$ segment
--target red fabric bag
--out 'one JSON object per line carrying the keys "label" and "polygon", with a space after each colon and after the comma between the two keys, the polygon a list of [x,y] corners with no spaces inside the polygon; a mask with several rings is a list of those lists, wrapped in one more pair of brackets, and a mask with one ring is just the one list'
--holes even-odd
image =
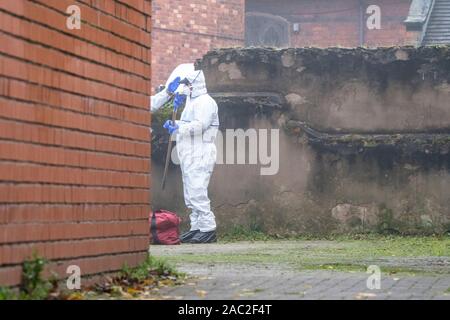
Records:
{"label": "red fabric bag", "polygon": [[150,228],[151,242],[152,244],[167,245],[176,245],[180,244],[179,233],[179,227],[181,220],[176,213],[164,210],[157,210],[150,215]]}

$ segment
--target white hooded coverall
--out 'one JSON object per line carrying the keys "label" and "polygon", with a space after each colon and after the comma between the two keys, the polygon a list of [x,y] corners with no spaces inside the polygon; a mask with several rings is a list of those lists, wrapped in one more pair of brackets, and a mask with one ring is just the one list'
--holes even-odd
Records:
{"label": "white hooded coverall", "polygon": [[[186,205],[192,211],[190,215],[191,231],[198,230],[202,232],[207,232],[214,231],[216,227],[215,217],[210,207],[210,201],[208,197],[208,187],[210,179],[216,160],[216,152],[215,139],[219,128],[218,107],[216,103],[207,92],[205,79],[203,71],[194,71],[188,74],[187,79],[191,82],[192,86],[190,93],[187,97],[186,105],[178,122],[179,129],[175,132],[177,144],[176,146],[181,168],[183,181],[184,197]],[[182,92],[187,88],[180,88]]]}
{"label": "white hooded coverall", "polygon": [[[167,81],[166,87],[179,75],[181,79],[186,78],[192,83],[192,90],[188,89],[185,85],[181,85],[176,92],[186,94],[187,98],[185,108],[181,115],[181,119],[177,122],[179,129],[175,131],[177,143],[176,147],[182,173],[184,197],[186,206],[191,210],[190,219],[191,231],[199,230],[204,233],[216,230],[215,217],[210,207],[210,201],[208,195],[208,187],[210,179],[216,160],[216,152],[215,140],[219,126],[218,109],[216,102],[208,95],[203,71],[194,71],[194,64],[182,64],[175,69]],[[151,97],[151,111],[155,112],[165,104],[171,97],[164,90]]]}

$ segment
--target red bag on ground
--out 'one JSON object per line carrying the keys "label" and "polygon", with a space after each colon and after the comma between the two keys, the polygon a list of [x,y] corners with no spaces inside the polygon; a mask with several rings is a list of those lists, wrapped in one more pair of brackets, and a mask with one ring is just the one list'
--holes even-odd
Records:
{"label": "red bag on ground", "polygon": [[150,215],[150,228],[151,242],[152,244],[167,245],[176,245],[180,244],[179,233],[179,227],[181,220],[176,213],[164,210],[157,210]]}

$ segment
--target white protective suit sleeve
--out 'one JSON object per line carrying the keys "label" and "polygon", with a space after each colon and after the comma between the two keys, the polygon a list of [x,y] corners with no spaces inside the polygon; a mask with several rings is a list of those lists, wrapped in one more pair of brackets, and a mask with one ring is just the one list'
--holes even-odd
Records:
{"label": "white protective suit sleeve", "polygon": [[151,108],[150,109],[152,113],[158,111],[163,105],[169,101],[170,97],[166,90],[162,90],[162,91],[153,96],[151,96],[151,102],[150,100],[151,106],[150,104]]}

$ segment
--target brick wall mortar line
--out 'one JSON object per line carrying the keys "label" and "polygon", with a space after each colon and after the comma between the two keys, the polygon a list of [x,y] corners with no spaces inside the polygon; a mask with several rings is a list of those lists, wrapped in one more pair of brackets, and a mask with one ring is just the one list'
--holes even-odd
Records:
{"label": "brick wall mortar line", "polygon": [[119,190],[142,191],[149,191],[149,188],[145,187],[139,187],[119,185],[101,185],[78,183],[71,183],[49,182],[41,182],[22,180],[19,181],[15,180],[0,180],[0,186],[8,185],[19,186],[45,186],[71,188],[73,187],[78,188],[90,189],[113,190]]}
{"label": "brick wall mortar line", "polygon": [[[142,158],[130,155],[111,154],[98,151],[84,150],[79,150],[69,149],[64,147],[60,145],[54,146],[50,146],[39,144],[21,141],[10,141],[1,137],[0,138],[0,142],[8,142],[6,143],[25,145],[40,147],[44,147],[56,149],[62,149],[60,151],[72,151],[76,152],[85,153],[83,156],[91,155],[96,156],[108,156],[116,158],[117,160],[134,161],[142,161],[146,162],[151,160],[151,158]],[[118,172],[144,172],[142,171],[127,171],[129,170],[121,171],[118,170]],[[8,159],[4,158],[0,158],[0,159],[5,160],[13,161],[9,157]],[[14,161],[20,161],[16,159]],[[66,164],[65,166],[71,166]],[[45,162],[49,165],[50,163]],[[110,170],[115,170],[114,168]],[[82,168],[84,167],[79,167]]]}
{"label": "brick wall mortar line", "polygon": [[[135,98],[149,98],[150,95],[139,92],[135,92],[130,90],[114,86],[110,84],[76,75],[70,74],[67,72],[63,72],[59,70],[43,65],[26,60],[15,56],[11,56],[7,54],[0,52],[0,57],[7,57],[8,59],[17,60],[23,63],[32,65],[46,70],[50,70],[56,73],[58,73],[79,79],[85,81],[93,82],[102,84],[102,85],[114,88],[117,90],[125,91],[129,94],[138,96]],[[90,97],[94,97],[100,100],[105,101],[109,103],[114,103],[143,110],[147,110],[146,107],[129,104],[122,102],[116,102],[113,100],[107,100],[109,99],[93,96],[87,96]],[[51,87],[47,85],[42,85],[52,88],[65,92],[75,94],[78,92],[69,91],[63,88],[55,87]],[[0,74],[0,77],[9,78],[25,81],[25,79],[22,78],[10,77],[4,74]],[[27,82],[35,84],[39,84],[31,81],[26,81]]]}
{"label": "brick wall mortar line", "polygon": [[[91,113],[82,112],[72,109],[63,107],[59,107],[56,105],[48,104],[37,102],[33,100],[29,100],[18,98],[8,95],[4,95],[0,94],[0,99],[7,100],[16,101],[22,104],[30,104],[37,105],[55,110],[63,111],[72,113],[84,116],[87,116],[95,118],[108,120],[115,121],[120,121],[120,122],[132,125],[136,127],[145,128],[149,128],[151,123],[145,124],[132,121],[122,120],[119,118],[103,115]],[[20,81],[28,84],[32,84],[23,80],[14,79],[14,81]],[[146,112],[145,110],[136,108],[132,108],[136,111],[141,111]],[[147,140],[143,140],[141,141],[147,142]],[[0,76],[0,80],[2,79]]]}
{"label": "brick wall mortar line", "polygon": [[[34,82],[20,78],[0,74],[0,78],[9,79],[26,83],[43,87],[52,90],[54,90],[62,92],[73,95],[76,95],[83,98],[88,98],[93,99],[107,103],[109,103],[117,105],[123,107],[130,108],[142,111],[149,111],[151,107],[147,108],[124,104],[119,102],[112,101],[97,97],[90,96],[79,94],[81,93],[73,92],[64,89],[53,87],[46,85],[41,84],[37,82]],[[148,96],[149,98],[149,106],[150,104],[150,96]],[[14,101],[15,99],[10,98]]]}
{"label": "brick wall mortar line", "polygon": [[[49,260],[50,263],[54,262],[57,263],[61,263],[69,261],[72,261],[76,259],[93,259],[108,256],[129,255],[139,253],[147,253],[147,250],[140,250],[138,251],[131,251],[115,252],[95,255],[81,256],[62,258],[58,258]],[[1,268],[14,267],[21,266],[21,264],[13,263],[15,264],[1,264],[0,266]],[[118,271],[121,269],[117,270]]]}
{"label": "brick wall mortar line", "polygon": [[[151,49],[151,45],[145,45],[142,43],[125,37],[110,30],[102,28],[83,19],[82,20],[83,15],[81,15],[81,20],[83,23],[88,25],[96,29],[112,34],[117,37],[135,44],[148,49]],[[30,2],[43,7],[48,8],[48,9],[58,13],[67,18],[69,16],[68,14],[57,9],[47,4],[40,2],[37,0],[27,0]],[[143,31],[143,29],[140,30]]]}
{"label": "brick wall mortar line", "polygon": [[0,8],[0,12],[2,12],[8,15],[13,16],[22,20],[24,20],[33,24],[36,24],[41,26],[47,29],[57,32],[66,36],[69,36],[78,40],[88,43],[106,50],[128,58],[129,59],[135,60],[140,62],[148,66],[151,66],[151,62],[147,62],[143,60],[137,58],[117,51],[105,46],[74,35],[63,32],[59,29],[44,24],[28,18],[25,16],[21,16],[5,10],[1,9]]}
{"label": "brick wall mortar line", "polygon": [[104,172],[123,173],[125,173],[137,175],[147,175],[150,174],[143,171],[136,171],[122,170],[102,168],[77,166],[68,164],[57,164],[45,162],[29,161],[19,160],[15,160],[6,158],[5,159],[3,155],[0,155],[0,163],[5,163],[5,162],[9,163],[20,164],[43,165],[47,166],[48,167],[67,168],[87,170],[92,170]]}
{"label": "brick wall mortar line", "polygon": [[[114,2],[119,3],[124,6],[132,10],[142,14],[146,17],[150,17],[152,16],[147,14],[143,11],[141,11],[134,7],[130,5],[125,2],[117,0],[113,0]],[[146,0],[144,0],[145,3]]]}
{"label": "brick wall mortar line", "polygon": [[[14,246],[24,246],[22,247],[38,244],[61,244],[68,243],[66,244],[78,243],[89,242],[95,240],[118,240],[131,239],[129,240],[143,239],[147,237],[147,234],[143,235],[137,234],[131,234],[133,235],[115,236],[106,238],[104,237],[93,237],[89,238],[71,239],[53,240],[41,241],[42,240],[36,241],[24,242],[10,243],[6,243],[0,244],[0,251],[3,247]],[[148,221],[148,219],[135,219],[131,220],[126,220],[127,222],[131,222]],[[124,220],[120,221],[110,221],[115,223],[124,222]]]}
{"label": "brick wall mortar line", "polygon": [[182,33],[192,35],[202,36],[211,37],[219,39],[224,39],[237,41],[241,41],[242,42],[246,40],[243,38],[239,38],[223,35],[205,33],[189,31],[190,30],[182,30],[166,28],[159,27],[153,26],[153,30],[165,31],[177,33]]}
{"label": "brick wall mortar line", "polygon": [[[119,138],[119,139],[137,143],[142,143],[146,144],[150,143],[150,140],[143,140],[135,138],[131,138],[123,136],[116,135],[103,133],[104,132],[87,131],[72,127],[67,127],[50,124],[36,121],[25,120],[20,118],[15,118],[11,117],[11,118],[0,115],[0,119],[11,121],[41,125],[48,127],[59,129],[63,129],[82,133],[91,134],[97,136],[107,137],[114,138]],[[7,99],[7,96],[0,95],[0,100],[6,100],[17,101],[14,99]],[[28,102],[28,103],[34,106],[41,104]],[[19,101],[23,104],[26,104],[27,102]],[[146,126],[139,126],[144,128]],[[72,112],[68,111],[64,110],[66,112]],[[71,113],[76,113],[75,111]]]}
{"label": "brick wall mortar line", "polygon": [[[104,119],[119,120],[126,123],[132,124],[138,126],[149,127],[149,123],[136,122],[131,120],[124,120],[124,119],[97,113],[88,113],[76,110],[72,108],[67,108],[61,105],[49,104],[33,100],[29,100],[18,98],[14,96],[8,95],[0,95],[0,96],[9,100],[13,100],[24,103],[30,103],[37,104],[48,107],[54,109],[71,111],[78,114],[87,115]],[[110,105],[114,106],[116,108],[124,108],[124,111],[129,111],[145,113],[149,113],[149,110],[145,109],[121,105],[111,102],[103,101],[98,98],[89,96],[83,96],[79,94],[65,91],[64,94],[75,96],[81,99],[88,99],[93,100]],[[2,79],[19,82],[24,84],[49,90],[53,93],[58,93],[62,92],[62,90],[46,86],[41,86],[36,83],[27,81],[26,80],[3,76],[0,76],[0,82]]]}
{"label": "brick wall mortar line", "polygon": [[[150,157],[146,157],[140,156],[124,153],[117,153],[105,151],[100,151],[84,148],[86,149],[74,147],[65,146],[62,148],[69,150],[86,151],[95,152],[101,154],[111,155],[126,156],[132,156],[132,157],[144,160],[150,160]],[[31,143],[38,146],[42,146],[61,147],[61,144],[46,144],[38,142],[33,142]],[[6,141],[10,142],[19,143],[26,142],[23,140],[10,139],[8,138],[0,137],[1,142],[2,141]],[[47,126],[40,125],[38,126],[45,127]],[[28,142],[26,143],[30,143],[32,142]]]}
{"label": "brick wall mortar line", "polygon": [[[131,222],[148,221],[148,218],[133,218],[131,219],[126,219],[104,220],[82,220],[82,222],[91,223],[111,222],[112,223]],[[17,226],[33,224],[48,225],[54,224],[54,222],[45,222],[25,221],[27,222],[15,223],[17,222],[11,223],[11,222],[4,224],[6,223],[0,223],[0,226],[5,225],[17,225]],[[81,221],[73,220],[69,220],[65,222],[77,224],[81,223]],[[44,242],[42,243],[51,242],[55,242],[55,240],[51,240],[45,241],[40,240],[39,242]],[[98,239],[94,237],[92,238],[83,238],[76,240],[79,241],[87,239]],[[116,237],[118,238],[122,238],[131,237],[128,235],[124,236]],[[7,246],[7,244],[0,244],[0,250],[2,246]],[[33,241],[32,241],[28,243],[37,243]],[[68,241],[66,240],[57,240],[60,241]],[[105,239],[103,238],[98,238],[101,239]],[[58,221],[61,222],[63,221]]]}
{"label": "brick wall mortar line", "polygon": [[29,121],[21,119],[15,118],[11,118],[0,116],[0,120],[5,120],[14,122],[18,123],[29,124],[39,125],[40,126],[44,126],[48,128],[61,129],[67,130],[72,132],[76,132],[80,133],[87,134],[94,136],[98,136],[108,138],[112,138],[119,139],[131,142],[138,143],[148,144],[151,142],[150,141],[134,139],[132,138],[128,138],[121,136],[117,136],[113,135],[105,134],[98,132],[84,131],[76,128],[72,128],[60,126],[51,125],[34,121]]}
{"label": "brick wall mortar line", "polygon": [[94,60],[88,58],[84,56],[77,55],[71,52],[65,51],[61,49],[47,45],[44,43],[35,41],[0,29],[0,33],[2,33],[15,38],[20,39],[26,42],[34,45],[38,45],[44,48],[56,51],[75,58],[78,59],[90,62],[91,63],[102,66],[109,69],[128,74],[128,75],[140,78],[146,81],[150,81],[152,77],[145,77],[139,74],[134,73],[129,71],[130,70],[124,69],[116,68],[110,65]]}
{"label": "brick wall mortar line", "polygon": [[[92,3],[87,3],[81,0],[74,0],[79,3],[87,6],[91,8],[104,14],[114,18],[122,22],[138,28],[147,32],[148,31],[144,28],[142,28],[138,25],[134,24],[129,21],[122,19],[119,17],[113,15],[103,10],[102,10],[98,7],[93,6]],[[144,17],[144,19],[152,16],[147,16],[136,10],[133,10],[136,12],[143,15]]]}
{"label": "brick wall mortar line", "polygon": [[[115,83],[103,81],[95,78],[90,78],[84,75],[76,73],[52,66],[48,64],[41,63],[18,56],[12,55],[3,51],[4,52],[0,52],[0,56],[4,56],[15,59],[37,66],[41,67],[72,76],[85,80],[96,82],[126,91],[146,96],[150,96],[148,92],[135,90],[115,84]],[[0,33],[4,33],[1,30]],[[138,80],[141,81],[143,80]]]}
{"label": "brick wall mortar line", "polygon": [[[135,176],[146,176],[150,174],[148,172],[140,171],[122,171],[114,169],[99,168],[91,167],[84,167],[72,165],[64,164],[57,164],[42,162],[15,160],[3,158],[2,159],[3,155],[0,155],[0,163],[5,164],[30,165],[38,167],[44,167],[65,168],[78,169],[88,171],[92,171],[107,172],[116,173],[129,174]],[[2,180],[2,182],[4,181],[6,180]]]}

